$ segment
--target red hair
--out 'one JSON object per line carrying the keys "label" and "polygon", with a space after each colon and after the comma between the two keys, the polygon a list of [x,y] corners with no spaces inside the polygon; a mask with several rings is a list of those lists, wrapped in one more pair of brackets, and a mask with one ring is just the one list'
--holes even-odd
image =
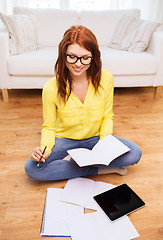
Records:
{"label": "red hair", "polygon": [[[80,25],[76,25],[78,26],[73,26],[68,29],[64,34],[62,39],[59,45],[59,51],[58,58],[55,65],[55,71],[58,87],[58,94],[62,99],[65,103],[67,101],[71,93],[72,89],[72,83],[68,68],[66,66],[66,60],[65,55],[67,48],[70,44],[78,43],[81,47],[83,47],[92,53],[93,59],[89,68],[87,71],[87,76],[90,77],[96,93],[98,90],[99,85],[100,87],[101,71],[102,64],[101,59],[101,55],[96,37],[95,36],[89,29]],[[67,82],[68,80],[69,88],[69,92],[67,92]]]}

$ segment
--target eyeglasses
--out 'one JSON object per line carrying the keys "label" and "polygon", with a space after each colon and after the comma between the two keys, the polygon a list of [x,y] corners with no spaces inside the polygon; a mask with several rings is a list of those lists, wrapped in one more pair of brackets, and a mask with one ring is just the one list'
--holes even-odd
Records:
{"label": "eyeglasses", "polygon": [[66,61],[71,64],[73,64],[77,62],[79,59],[80,61],[83,65],[89,65],[91,62],[93,58],[94,57],[89,56],[85,56],[79,57],[75,55],[69,54],[65,54],[66,58]]}

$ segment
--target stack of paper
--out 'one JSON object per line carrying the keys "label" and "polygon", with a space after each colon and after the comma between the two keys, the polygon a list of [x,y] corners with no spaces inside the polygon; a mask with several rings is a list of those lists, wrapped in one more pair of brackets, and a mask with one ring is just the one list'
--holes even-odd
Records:
{"label": "stack of paper", "polygon": [[94,213],[89,213],[73,218],[66,222],[70,230],[72,240],[91,240],[89,239],[98,240],[130,240],[134,238],[139,237],[139,235],[136,230],[127,216],[123,217],[123,219],[120,219],[114,222],[109,221],[107,217],[106,217],[102,212],[98,211]]}
{"label": "stack of paper", "polygon": [[[89,239],[98,240],[120,240],[128,240],[133,239],[139,237],[139,235],[135,228],[127,216],[125,216],[113,222],[111,222],[107,216],[103,213],[94,200],[93,197],[95,195],[115,187],[115,186],[107,183],[101,182],[96,182],[92,180],[84,178],[75,178],[68,181],[64,189],[52,188],[48,188],[46,197],[43,220],[42,223],[41,236],[71,236],[72,240],[91,240]],[[84,214],[84,208],[88,208],[97,210],[96,212]]]}
{"label": "stack of paper", "polygon": [[97,210],[99,208],[98,207],[93,197],[94,196],[108,190],[116,186],[103,182],[96,182],[92,180],[84,178],[74,178],[76,179],[72,179],[68,180],[63,192],[62,192],[60,200],[66,202],[71,203],[82,206],[86,208]]}

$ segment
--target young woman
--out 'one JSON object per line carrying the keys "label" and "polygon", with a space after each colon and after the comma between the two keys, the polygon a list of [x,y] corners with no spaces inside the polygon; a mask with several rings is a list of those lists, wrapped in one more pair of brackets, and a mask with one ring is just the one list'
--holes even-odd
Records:
{"label": "young woman", "polygon": [[[67,156],[67,150],[81,147],[83,148],[92,149],[96,143],[108,134],[113,134],[113,76],[109,71],[100,69],[102,66],[98,44],[95,36],[90,30],[80,25],[78,26],[73,26],[65,32],[62,40],[59,45],[59,53],[55,68],[55,72],[56,76],[49,80],[45,85],[43,89],[43,116],[44,120],[41,138],[41,146],[35,148],[25,166],[25,170],[28,176],[34,179],[41,180],[57,180],[66,179],[84,176],[92,176],[98,174],[118,173],[124,175],[128,171],[124,167],[137,163],[141,157],[141,149],[135,143],[120,137],[116,137],[122,142],[128,146],[131,150],[111,162],[107,167],[103,165],[94,166],[80,167],[75,163],[73,159]],[[45,153],[43,155],[41,162],[38,167],[38,162],[43,152],[44,147],[47,146]]]}

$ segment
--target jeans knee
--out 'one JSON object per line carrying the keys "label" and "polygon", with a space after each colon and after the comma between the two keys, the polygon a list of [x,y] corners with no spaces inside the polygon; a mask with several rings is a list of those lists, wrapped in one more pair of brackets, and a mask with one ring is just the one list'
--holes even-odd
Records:
{"label": "jeans knee", "polygon": [[142,151],[140,147],[137,145],[136,152],[136,157],[135,161],[136,159],[135,163],[137,164],[140,160],[142,155]]}
{"label": "jeans knee", "polygon": [[28,160],[26,163],[24,168],[26,173],[28,177],[33,178],[32,173],[31,169],[32,171],[31,161],[33,160],[29,159]]}

